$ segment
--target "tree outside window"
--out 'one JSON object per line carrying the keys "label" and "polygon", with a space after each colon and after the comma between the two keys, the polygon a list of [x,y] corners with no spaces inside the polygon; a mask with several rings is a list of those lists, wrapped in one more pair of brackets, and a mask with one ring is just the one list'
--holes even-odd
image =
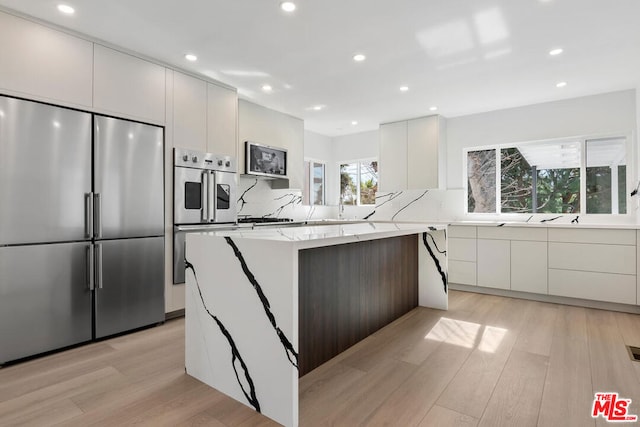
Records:
{"label": "tree outside window", "polygon": [[340,203],[346,205],[366,205],[375,204],[375,194],[378,188],[378,163],[375,159],[370,161],[357,161],[340,164]]}

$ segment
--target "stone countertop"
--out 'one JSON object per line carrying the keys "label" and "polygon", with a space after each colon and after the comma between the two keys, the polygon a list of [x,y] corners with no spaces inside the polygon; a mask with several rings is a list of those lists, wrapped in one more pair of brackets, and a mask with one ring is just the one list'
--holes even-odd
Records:
{"label": "stone countertop", "polygon": [[310,225],[293,227],[289,226],[264,228],[258,227],[252,229],[240,228],[233,230],[224,230],[198,233],[194,234],[245,239],[263,240],[277,242],[286,242],[295,244],[296,248],[301,249],[385,238],[414,234],[419,234],[429,231],[442,230],[446,228],[446,223],[402,223],[380,222],[357,222],[357,223]]}
{"label": "stone countertop", "polygon": [[571,223],[569,218],[559,218],[557,221],[551,221],[541,222],[541,220],[531,220],[530,222],[522,221],[498,221],[492,220],[488,221],[476,220],[459,220],[449,222],[449,225],[476,226],[525,227],[534,227],[538,228],[542,227],[551,228],[566,228],[589,229],[623,229],[636,230],[640,229],[640,224],[636,223],[586,223],[581,222],[575,223]]}

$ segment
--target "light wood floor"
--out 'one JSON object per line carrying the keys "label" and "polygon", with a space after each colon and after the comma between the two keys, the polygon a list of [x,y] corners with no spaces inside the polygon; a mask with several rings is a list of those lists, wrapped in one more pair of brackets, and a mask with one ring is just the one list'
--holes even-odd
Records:
{"label": "light wood floor", "polygon": [[[630,413],[640,415],[640,362],[631,362],[624,345],[640,346],[640,316],[469,293],[451,291],[449,311],[418,308],[300,379],[300,426],[340,425],[401,426],[581,426],[606,425],[603,419],[593,420],[590,415],[594,391],[614,391],[633,401]],[[100,426],[147,425],[271,426],[277,424],[184,374],[184,320],[178,319],[144,331],[80,347],[0,369],[0,425],[39,425]]]}

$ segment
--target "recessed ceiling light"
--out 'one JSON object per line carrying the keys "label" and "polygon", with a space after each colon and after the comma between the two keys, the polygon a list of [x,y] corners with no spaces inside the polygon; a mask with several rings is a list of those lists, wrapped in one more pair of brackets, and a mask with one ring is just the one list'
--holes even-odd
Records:
{"label": "recessed ceiling light", "polygon": [[272,91],[272,86],[268,84],[264,84],[262,87],[262,90],[266,92],[268,92]]}
{"label": "recessed ceiling light", "polygon": [[567,82],[561,81],[563,82],[558,82],[556,85],[556,87],[561,88],[566,86],[567,84]]}
{"label": "recessed ceiling light", "polygon": [[293,12],[296,8],[296,7],[295,3],[289,1],[285,1],[280,4],[281,9],[286,12]]}
{"label": "recessed ceiling light", "polygon": [[61,126],[60,122],[54,120],[52,123],[55,128],[60,128]]}
{"label": "recessed ceiling light", "polygon": [[398,89],[402,92],[407,92],[409,89],[409,87],[407,86],[402,86]]}
{"label": "recessed ceiling light", "polygon": [[353,121],[352,120],[351,125],[355,126],[358,125],[358,122],[356,121]]}
{"label": "recessed ceiling light", "polygon": [[196,61],[198,59],[196,55],[192,54],[185,54],[185,59],[192,62]]}
{"label": "recessed ceiling light", "polygon": [[561,48],[556,48],[549,51],[549,55],[554,56],[561,55],[559,54],[563,53],[563,49]]}
{"label": "recessed ceiling light", "polygon": [[62,13],[69,15],[71,15],[75,13],[75,9],[72,7],[68,5],[64,4],[59,4],[57,7],[58,10]]}
{"label": "recessed ceiling light", "polygon": [[433,106],[428,109],[431,111],[436,111],[438,108],[435,106]]}
{"label": "recessed ceiling light", "polygon": [[365,60],[366,58],[367,57],[363,54],[356,54],[353,56],[353,60],[357,62],[361,62]]}
{"label": "recessed ceiling light", "polygon": [[312,107],[313,110],[318,111],[322,110],[325,107],[322,105],[316,105]]}

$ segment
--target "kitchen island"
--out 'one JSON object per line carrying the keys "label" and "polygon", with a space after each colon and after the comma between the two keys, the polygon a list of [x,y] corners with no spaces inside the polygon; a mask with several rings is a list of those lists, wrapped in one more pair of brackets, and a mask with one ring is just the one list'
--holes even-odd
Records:
{"label": "kitchen island", "polygon": [[243,229],[191,234],[187,235],[186,314],[186,367],[187,373],[286,426],[296,426],[298,422],[298,378],[418,305],[447,310],[447,291],[446,226],[441,224],[362,222],[351,224],[269,228],[250,230]]}

